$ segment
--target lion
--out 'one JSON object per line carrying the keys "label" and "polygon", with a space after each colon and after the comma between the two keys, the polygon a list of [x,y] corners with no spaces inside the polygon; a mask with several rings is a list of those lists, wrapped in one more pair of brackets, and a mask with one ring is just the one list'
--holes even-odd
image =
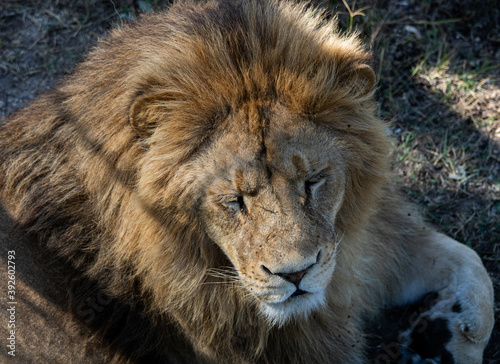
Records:
{"label": "lion", "polygon": [[[14,115],[0,129],[0,195],[2,203],[2,278],[9,277],[8,300],[2,299],[2,310],[10,313],[8,345],[2,344],[2,358],[55,363],[330,363],[403,362],[480,363],[493,326],[493,285],[476,252],[427,226],[391,183],[390,156],[391,141],[386,124],[377,117],[373,89],[377,81],[370,65],[370,54],[355,34],[342,34],[334,22],[310,6],[286,1],[212,1],[178,2],[163,13],[144,15],[142,19],[116,29],[98,43],[85,60],[57,86]],[[400,352],[388,351],[369,357],[368,327],[379,320],[384,309],[418,302],[431,294],[432,302],[416,313],[400,336]]]}

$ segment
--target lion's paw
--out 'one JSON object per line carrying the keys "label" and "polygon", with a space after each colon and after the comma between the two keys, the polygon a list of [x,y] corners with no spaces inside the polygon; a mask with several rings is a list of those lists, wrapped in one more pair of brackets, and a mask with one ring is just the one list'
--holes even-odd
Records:
{"label": "lion's paw", "polygon": [[430,294],[432,299],[427,298],[425,309],[415,312],[410,327],[401,334],[401,340],[403,349],[402,362],[416,364],[427,363],[446,364],[451,363],[458,364],[462,363],[467,364],[482,363],[482,355],[491,332],[491,320],[489,305],[478,301],[476,297],[469,295],[462,295],[458,293],[452,297],[442,299],[444,293],[438,294],[434,293]]}

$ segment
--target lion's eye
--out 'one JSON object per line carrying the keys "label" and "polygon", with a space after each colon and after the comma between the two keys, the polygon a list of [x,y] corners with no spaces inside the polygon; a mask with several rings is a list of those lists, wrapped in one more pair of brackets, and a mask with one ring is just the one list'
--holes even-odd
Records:
{"label": "lion's eye", "polygon": [[326,179],[324,178],[312,178],[314,179],[306,180],[304,184],[305,186],[305,191],[309,197],[314,198],[316,197],[316,193],[319,188],[325,183]]}
{"label": "lion's eye", "polygon": [[246,210],[246,207],[243,196],[237,196],[233,199],[222,203],[225,206],[234,212],[239,211],[245,214]]}

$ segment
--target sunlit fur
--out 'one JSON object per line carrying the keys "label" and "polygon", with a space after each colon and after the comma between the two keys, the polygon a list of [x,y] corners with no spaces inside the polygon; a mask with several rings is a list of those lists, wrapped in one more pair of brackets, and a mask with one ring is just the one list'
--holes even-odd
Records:
{"label": "sunlit fur", "polygon": [[[155,354],[176,363],[190,353],[189,362],[240,363],[360,363],[364,362],[363,320],[385,304],[396,301],[406,279],[416,276],[413,256],[431,234],[389,185],[389,140],[384,123],[377,119],[372,93],[375,77],[368,65],[370,58],[355,35],[341,35],[334,24],[315,10],[286,1],[247,1],[177,2],[165,13],[144,16],[142,20],[112,31],[60,85],[12,117],[0,130],[0,186],[3,205],[17,225],[38,237],[42,247],[75,270],[64,282],[38,282],[60,288],[63,296],[71,286],[68,302],[76,306],[86,293],[70,282],[84,277],[156,327],[154,334],[138,326],[112,326],[116,316],[104,317],[91,342],[100,344],[99,335],[112,335],[111,348],[121,347],[132,360]],[[288,299],[266,302],[259,294],[268,294],[273,281],[283,287],[280,277],[266,278],[260,266],[274,262],[281,264],[298,251],[320,252],[328,254],[321,278],[309,288],[325,287],[312,295]],[[301,181],[282,178],[271,164],[294,148],[294,142],[308,147],[300,165],[314,159],[330,167],[329,179],[312,192],[320,196],[306,214],[301,207]],[[242,215],[230,220],[231,204],[216,202],[242,181],[221,168],[252,160],[257,150],[262,152],[257,167],[245,162],[245,172],[264,175],[257,197],[248,195],[251,221]],[[269,244],[256,256],[259,236],[266,236]],[[286,226],[285,230],[264,231],[269,226]],[[73,362],[69,344],[64,362]],[[285,239],[293,235],[295,240],[287,245]]]}

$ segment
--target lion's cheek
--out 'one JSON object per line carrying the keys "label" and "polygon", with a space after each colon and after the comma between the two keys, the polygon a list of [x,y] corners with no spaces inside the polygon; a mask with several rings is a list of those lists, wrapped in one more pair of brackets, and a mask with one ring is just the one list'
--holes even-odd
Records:
{"label": "lion's cheek", "polygon": [[223,252],[237,270],[238,270],[241,265],[240,263],[238,249],[238,242],[240,237],[238,233],[239,227],[237,223],[232,222],[225,216],[223,212],[210,209],[201,212],[201,221],[203,229],[213,244]]}

